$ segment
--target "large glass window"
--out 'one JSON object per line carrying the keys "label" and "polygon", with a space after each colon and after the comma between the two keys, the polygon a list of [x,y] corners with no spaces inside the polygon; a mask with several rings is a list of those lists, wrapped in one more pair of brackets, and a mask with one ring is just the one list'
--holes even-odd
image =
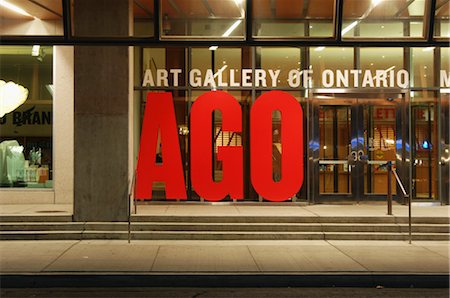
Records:
{"label": "large glass window", "polygon": [[435,22],[434,35],[437,37],[450,38],[450,2],[446,0],[437,0],[436,5],[435,18]]}
{"label": "large glass window", "polygon": [[258,0],[253,2],[253,36],[258,37],[284,37],[288,38],[311,37],[332,37],[334,32],[334,18],[335,0],[329,0],[301,1],[279,0]]}
{"label": "large glass window", "polygon": [[245,0],[210,0],[206,1],[198,0],[161,0],[161,9],[162,13],[161,20],[161,36],[167,38],[181,37],[186,38],[236,38],[243,39],[245,30],[244,22],[245,12]]}
{"label": "large glass window", "polygon": [[402,1],[392,0],[345,0],[344,4],[342,34],[343,38],[357,37],[366,38],[379,38],[424,37],[425,12],[426,8],[429,4],[429,0]]}
{"label": "large glass window", "polygon": [[[338,70],[341,71],[354,69],[354,49],[350,48],[316,47],[309,48],[310,62],[310,70],[313,70],[312,77],[313,78],[312,85],[314,87],[323,87],[322,73],[326,70],[331,70],[335,74]],[[344,87],[342,86],[336,86],[339,87]]]}
{"label": "large glass window", "polygon": [[50,188],[53,186],[52,179],[52,161],[53,157],[52,142],[53,96],[53,51],[52,47],[37,46],[0,46],[0,102],[0,187]]}
{"label": "large glass window", "polygon": [[62,1],[51,0],[49,1],[8,0],[6,1],[0,1],[0,35],[34,35],[38,36],[43,35],[63,35],[62,8]]}
{"label": "large glass window", "polygon": [[434,70],[433,57],[435,49],[434,47],[427,47],[425,48],[411,48],[412,61],[411,78],[412,78],[411,85],[413,87],[433,87],[434,83]]}

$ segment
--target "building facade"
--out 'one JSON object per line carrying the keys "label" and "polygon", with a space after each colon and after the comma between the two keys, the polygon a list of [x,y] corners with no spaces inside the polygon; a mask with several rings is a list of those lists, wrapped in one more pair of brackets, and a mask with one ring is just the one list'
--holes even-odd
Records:
{"label": "building facade", "polygon": [[[440,0],[393,1],[383,0],[264,1],[260,0],[194,1],[100,0],[27,1],[7,0],[0,11],[1,32],[0,69],[2,84],[2,113],[0,123],[1,175],[0,204],[73,204],[74,221],[105,221],[126,220],[131,206],[166,200],[196,202],[220,201],[233,203],[274,201],[320,203],[360,202],[386,200],[388,181],[387,163],[391,162],[407,193],[417,202],[449,203],[450,124],[450,48],[449,1]],[[217,94],[223,94],[237,108],[231,112],[218,108],[193,116],[192,111],[207,95],[213,103]],[[145,155],[155,169],[167,172],[166,179],[145,178],[136,169]],[[170,93],[173,110],[160,116],[151,100],[158,101],[160,92]],[[257,103],[270,97],[274,99],[269,123],[257,119]],[[172,195],[168,188],[178,174],[186,195]],[[405,203],[399,184],[392,178],[394,198],[400,203]],[[222,194],[209,195],[202,181],[208,179],[213,188],[224,189]],[[239,160],[234,164],[225,158],[225,150],[238,150]],[[209,137],[201,146],[194,135],[203,128]],[[143,138],[146,120],[156,133],[153,138]],[[276,104],[285,96],[296,103],[284,109]],[[172,130],[175,126],[174,153],[170,153],[168,136]],[[233,195],[227,181],[235,181],[241,194]],[[140,186],[147,189],[147,195],[135,195]],[[231,129],[230,119],[239,124]],[[203,178],[198,178],[200,171],[207,171]],[[265,172],[266,180],[257,178]],[[18,94],[16,101],[10,94]]]}

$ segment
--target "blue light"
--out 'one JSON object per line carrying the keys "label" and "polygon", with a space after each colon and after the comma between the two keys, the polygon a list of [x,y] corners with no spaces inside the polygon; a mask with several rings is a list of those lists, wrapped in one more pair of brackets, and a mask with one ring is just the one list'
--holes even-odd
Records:
{"label": "blue light", "polygon": [[422,148],[425,149],[430,149],[430,145],[427,140],[424,140],[423,145],[422,143]]}

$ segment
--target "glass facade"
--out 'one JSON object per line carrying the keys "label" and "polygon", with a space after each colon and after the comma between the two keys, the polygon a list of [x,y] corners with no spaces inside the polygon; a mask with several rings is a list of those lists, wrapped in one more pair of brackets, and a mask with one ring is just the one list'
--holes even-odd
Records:
{"label": "glass facade", "polygon": [[46,46],[1,46],[0,51],[0,63],[2,107],[0,122],[0,145],[1,161],[0,165],[1,181],[1,187],[36,188],[52,188],[53,141],[52,137],[53,113],[53,48]]}
{"label": "glass facade", "polygon": [[[109,10],[110,1],[97,1],[95,7],[89,0],[31,1],[10,0],[0,2],[0,34],[5,45],[0,46],[1,80],[18,84],[28,89],[28,100],[5,114],[1,119],[0,141],[16,140],[8,154],[18,153],[20,166],[11,174],[2,183],[2,187],[52,187],[53,173],[53,109],[53,77],[53,47],[33,45],[41,40],[45,44],[96,45],[118,47],[132,46],[133,59],[129,60],[132,84],[129,101],[133,116],[129,124],[132,137],[130,174],[134,171],[139,151],[141,129],[148,93],[163,91],[172,93],[186,190],[189,200],[199,201],[203,200],[191,183],[191,109],[200,95],[213,90],[222,90],[234,97],[241,107],[242,132],[235,133],[222,130],[223,116],[218,110],[211,116],[211,141],[212,178],[217,182],[223,179],[224,169],[219,152],[220,148],[231,146],[243,148],[244,200],[263,201],[251,184],[250,111],[260,97],[272,90],[284,91],[292,96],[303,110],[304,169],[298,170],[305,178],[302,186],[290,201],[322,202],[330,199],[373,200],[385,198],[387,183],[386,161],[392,162],[414,199],[448,202],[448,140],[450,68],[448,1],[436,0],[397,1],[391,0],[320,0],[316,1],[254,0],[201,0],[117,1],[117,11]],[[276,110],[272,115],[272,177],[275,182],[282,180],[283,130],[283,114]],[[165,183],[157,182],[152,186],[154,200],[166,200]],[[163,144],[159,136],[156,146],[157,163],[164,165]],[[110,30],[121,15],[127,25]],[[32,179],[28,169],[37,169]],[[125,19],[118,11],[128,11]],[[21,7],[22,13],[11,7]]]}
{"label": "glass facade", "polygon": [[[211,156],[214,165],[213,178],[218,182],[222,180],[223,170],[221,162],[217,155],[219,147],[242,146],[244,153],[245,200],[254,201],[263,200],[252,187],[251,181],[249,143],[251,137],[249,127],[251,108],[261,95],[271,90],[282,90],[292,95],[298,102],[305,114],[304,124],[305,182],[298,192],[290,201],[307,200],[321,201],[330,199],[337,200],[371,200],[384,199],[387,193],[387,161],[392,162],[404,180],[410,181],[414,200],[439,200],[439,184],[436,179],[441,173],[438,166],[439,152],[440,127],[445,126],[447,120],[434,118],[442,101],[448,100],[435,91],[439,86],[442,67],[447,61],[447,48],[365,47],[222,47],[148,48],[135,48],[135,64],[143,63],[135,71],[136,93],[141,102],[139,114],[143,117],[147,93],[155,91],[169,91],[173,93],[187,190],[189,200],[203,200],[192,187],[190,177],[190,133],[189,118],[192,105],[200,95],[212,90],[223,90],[235,97],[241,106],[243,129],[241,133],[222,132],[221,112],[215,112],[211,121],[213,149]],[[279,181],[282,167],[281,114],[276,112],[272,115],[273,181]],[[177,85],[141,85],[144,74],[148,68],[156,79],[159,69],[180,69],[181,74]],[[247,69],[254,75],[247,86],[243,85],[243,72]],[[163,183],[153,188],[159,191],[155,198],[165,200]],[[205,74],[213,69],[215,84],[205,83]],[[295,85],[291,72],[297,71],[301,82]],[[394,86],[390,82],[396,82],[402,77],[407,85]],[[363,157],[355,163],[350,160],[355,152]],[[361,73],[358,78],[348,76],[351,70]],[[441,69],[435,68],[435,61],[441,59]],[[331,85],[325,73],[332,75],[334,79]],[[193,72],[199,74],[193,81],[190,76]],[[140,129],[138,124],[135,135],[140,136]],[[300,77],[310,71],[309,78]],[[256,73],[262,73],[264,80],[258,77]],[[399,191],[394,187],[394,195]],[[237,82],[233,87],[230,81]]]}

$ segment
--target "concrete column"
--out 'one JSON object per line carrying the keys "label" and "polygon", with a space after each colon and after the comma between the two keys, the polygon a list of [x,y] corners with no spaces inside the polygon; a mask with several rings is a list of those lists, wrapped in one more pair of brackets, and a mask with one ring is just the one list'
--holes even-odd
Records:
{"label": "concrete column", "polygon": [[[128,180],[128,104],[129,82],[129,52],[127,46],[76,46],[74,50],[74,92],[75,96],[74,111],[75,115],[74,194],[74,221],[127,221],[128,208],[127,196]],[[75,0],[73,8],[74,12],[74,30],[75,36],[127,36],[129,31],[129,0]]]}

